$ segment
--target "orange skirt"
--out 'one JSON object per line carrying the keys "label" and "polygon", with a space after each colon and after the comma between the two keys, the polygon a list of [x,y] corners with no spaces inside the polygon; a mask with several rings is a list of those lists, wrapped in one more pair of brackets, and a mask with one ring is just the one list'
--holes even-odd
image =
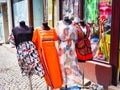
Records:
{"label": "orange skirt", "polygon": [[44,71],[45,71],[45,78],[47,85],[48,85],[53,88],[55,89],[56,88],[61,88],[63,83],[62,74],[60,66],[59,59],[55,45],[55,42],[53,41],[46,41],[42,42],[42,56],[41,56],[39,51],[39,54],[41,59],[40,60],[41,64],[42,63]]}

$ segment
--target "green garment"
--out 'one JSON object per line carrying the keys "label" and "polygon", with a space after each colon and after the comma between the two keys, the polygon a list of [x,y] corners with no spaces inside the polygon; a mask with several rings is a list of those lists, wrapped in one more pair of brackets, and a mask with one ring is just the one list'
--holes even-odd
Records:
{"label": "green garment", "polygon": [[85,9],[84,13],[84,17],[86,18],[84,18],[87,24],[88,21],[89,22],[94,21],[94,23],[97,23],[99,21],[97,19],[99,11],[98,10],[98,6],[99,0],[85,0],[85,5],[84,9],[85,7],[84,11]]}

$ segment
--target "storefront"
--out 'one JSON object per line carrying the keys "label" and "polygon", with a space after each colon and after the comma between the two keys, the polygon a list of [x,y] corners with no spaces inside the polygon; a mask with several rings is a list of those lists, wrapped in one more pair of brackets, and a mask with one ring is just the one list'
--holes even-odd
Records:
{"label": "storefront", "polygon": [[[62,20],[66,14],[70,18],[72,19],[77,16],[81,19],[85,20],[86,23],[91,24],[89,23],[94,23],[94,33],[92,39],[91,38],[92,43],[92,45],[91,43],[94,52],[94,56],[93,60],[97,61],[98,62],[112,65],[113,72],[112,73],[112,84],[116,85],[117,83],[117,78],[118,68],[120,61],[119,56],[120,58],[119,51],[119,43],[120,37],[119,39],[120,29],[119,25],[120,27],[119,19],[120,13],[118,12],[120,7],[120,1],[118,0],[74,0],[30,0],[12,0],[13,6],[13,14],[14,26],[18,25],[18,22],[21,20],[25,20],[26,24],[35,26],[36,27],[42,24],[42,22],[47,21],[51,27],[55,27],[58,20]],[[23,11],[22,12],[22,13],[19,12]],[[99,35],[101,34],[102,36]]]}
{"label": "storefront", "polygon": [[[78,16],[82,19],[86,21],[86,23],[92,23],[96,24],[94,32],[95,35],[92,35],[95,37],[91,40],[94,41],[93,46],[92,48],[95,49],[95,55],[93,59],[94,60],[101,63],[108,64],[112,65],[113,72],[112,73],[112,83],[113,85],[117,85],[117,78],[118,66],[119,66],[118,62],[120,61],[119,58],[118,51],[119,53],[118,43],[119,37],[118,37],[120,32],[119,29],[120,29],[119,25],[119,14],[120,14],[117,10],[120,3],[118,0],[84,0],[86,1],[82,0],[59,0],[59,3],[61,3],[61,8],[59,9],[60,13],[59,19],[64,19],[62,18],[66,15],[70,17],[69,18],[73,19],[71,18],[75,18],[73,17]],[[116,21],[117,19],[118,21]],[[95,45],[96,43],[96,47]],[[103,36],[100,36],[101,35]]]}

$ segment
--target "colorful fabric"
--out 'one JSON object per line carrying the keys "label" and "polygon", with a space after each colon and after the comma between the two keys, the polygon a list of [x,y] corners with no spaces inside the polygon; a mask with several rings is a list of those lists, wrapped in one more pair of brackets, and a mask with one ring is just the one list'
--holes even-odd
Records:
{"label": "colorful fabric", "polygon": [[81,80],[81,76],[82,78],[81,73],[79,69],[78,62],[76,55],[75,48],[75,44],[77,40],[77,30],[74,26],[70,25],[66,25],[62,22],[64,21],[59,21],[57,27],[57,31],[59,39],[58,50],[60,61],[62,73],[64,81],[63,87],[65,87],[66,84],[69,87],[73,86],[77,86],[81,85],[82,79]]}
{"label": "colorful fabric", "polygon": [[63,18],[65,16],[69,16],[69,18],[72,18],[78,16],[79,10],[79,0],[64,0],[63,3]]}
{"label": "colorful fabric", "polygon": [[98,6],[99,2],[99,0],[85,0],[84,14],[85,16],[84,17],[86,18],[84,18],[86,22],[89,22],[94,21],[94,23],[95,23],[99,22],[97,20],[97,18],[99,14]]}
{"label": "colorful fabric", "polygon": [[[40,64],[37,51],[35,46],[32,41],[26,41],[24,42],[19,44],[16,49],[17,49],[17,56],[19,67],[20,65],[21,72],[23,76],[37,74],[35,75],[39,75],[41,77],[45,76],[44,75],[44,73],[41,65]],[[13,35],[12,32],[9,38],[9,41],[13,44],[15,45],[15,40]]]}
{"label": "colorful fabric", "polygon": [[88,25],[86,25],[86,31],[87,29],[86,33],[87,34],[85,34],[80,26],[77,26],[78,30],[78,40],[76,44],[76,51],[78,60],[89,60],[93,58],[91,47],[91,44],[89,39],[90,31],[90,27],[89,29]]}
{"label": "colorful fabric", "polygon": [[55,45],[55,41],[58,40],[57,33],[56,35],[55,29],[45,30],[44,30],[40,27],[39,27],[34,30],[33,41],[37,47],[37,49],[39,53],[40,58],[40,62],[42,63],[43,68],[45,72],[45,78],[47,85],[53,88],[61,88],[62,86],[63,81],[61,71],[59,60],[59,59],[56,46]]}
{"label": "colorful fabric", "polygon": [[25,41],[27,42],[24,42],[18,45],[17,49],[17,53],[18,63],[22,71],[22,74],[25,75],[31,75],[35,74],[40,76],[43,77],[44,73],[40,64],[37,51],[36,52],[36,48],[34,44],[32,43],[34,42],[29,41]]}

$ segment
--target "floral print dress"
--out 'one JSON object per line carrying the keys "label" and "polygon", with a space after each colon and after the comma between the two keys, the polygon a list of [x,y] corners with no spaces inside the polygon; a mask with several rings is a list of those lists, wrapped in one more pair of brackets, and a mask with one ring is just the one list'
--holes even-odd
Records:
{"label": "floral print dress", "polygon": [[[41,65],[39,61],[38,54],[37,49],[36,51],[36,46],[34,45],[32,41],[26,41],[22,43],[21,43],[16,47],[17,51],[17,55],[18,63],[20,67],[22,75],[25,76],[26,75],[27,76],[35,74],[40,76],[41,77],[45,76],[44,75],[44,73]],[[11,35],[9,37],[9,41],[13,44],[15,45],[15,39],[13,33],[11,33]]]}
{"label": "floral print dress", "polygon": [[75,48],[75,44],[77,40],[77,30],[72,24],[70,25],[66,25],[62,22],[64,21],[59,21],[57,25],[57,31],[59,39],[58,46],[58,50],[60,61],[61,68],[64,82],[63,87],[66,85],[68,86],[66,87],[79,86],[80,86],[82,81],[81,77],[82,77],[81,73],[79,69],[78,62],[76,55]]}

